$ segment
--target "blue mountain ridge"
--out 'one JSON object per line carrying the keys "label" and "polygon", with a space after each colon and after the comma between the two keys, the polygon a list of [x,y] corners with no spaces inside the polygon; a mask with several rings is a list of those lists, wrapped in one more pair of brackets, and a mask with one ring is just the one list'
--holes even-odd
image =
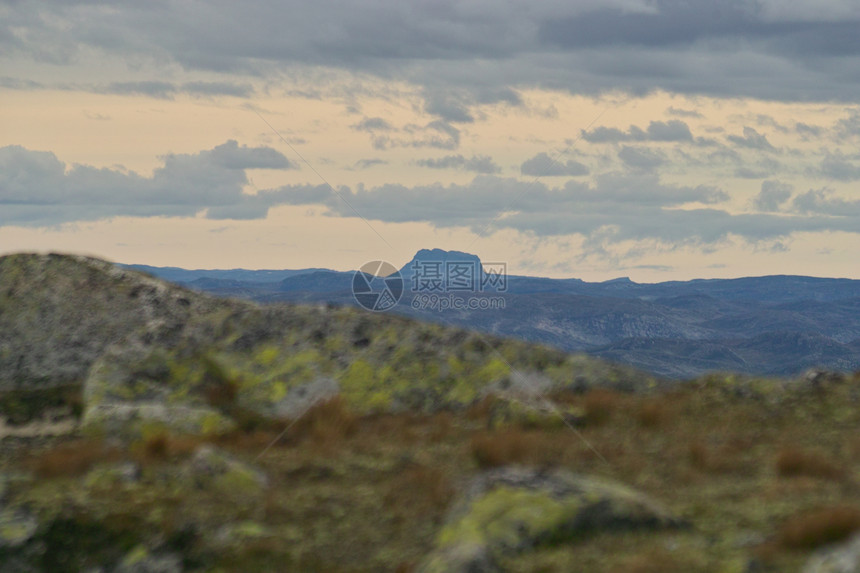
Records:
{"label": "blue mountain ridge", "polygon": [[[401,300],[390,312],[555,346],[568,351],[582,351],[632,365],[667,377],[684,378],[715,370],[728,370],[757,375],[792,375],[812,366],[846,371],[860,369],[860,280],[785,275],[647,283],[637,283],[625,277],[602,282],[509,275],[503,289],[451,293],[456,296],[501,297],[505,307],[491,310],[417,309],[410,304],[415,294],[416,274],[426,279],[428,269],[450,265],[472,265],[478,274],[491,265],[468,253],[424,248],[400,268],[405,290]],[[220,296],[236,296],[264,303],[295,302],[355,305],[352,282],[355,272],[318,269],[252,271],[242,269],[209,271],[129,265],[159,277]]]}

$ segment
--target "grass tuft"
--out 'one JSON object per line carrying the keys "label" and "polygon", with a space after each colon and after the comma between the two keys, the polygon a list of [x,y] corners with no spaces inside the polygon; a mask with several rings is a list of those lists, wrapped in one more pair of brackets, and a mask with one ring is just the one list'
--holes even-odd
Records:
{"label": "grass tuft", "polygon": [[779,475],[783,477],[793,477],[804,476],[835,480],[842,480],[846,474],[845,469],[840,465],[822,454],[791,447],[780,451],[776,459],[776,468]]}
{"label": "grass tuft", "polygon": [[788,519],[782,526],[778,535],[779,544],[786,549],[811,550],[832,543],[843,541],[860,529],[860,508],[847,506],[826,507],[796,515]]}
{"label": "grass tuft", "polygon": [[473,458],[480,468],[490,468],[513,464],[531,464],[545,466],[557,464],[563,452],[564,442],[552,434],[548,434],[537,431],[530,431],[514,428],[507,428],[501,430],[480,432],[472,436],[470,443],[470,450]]}

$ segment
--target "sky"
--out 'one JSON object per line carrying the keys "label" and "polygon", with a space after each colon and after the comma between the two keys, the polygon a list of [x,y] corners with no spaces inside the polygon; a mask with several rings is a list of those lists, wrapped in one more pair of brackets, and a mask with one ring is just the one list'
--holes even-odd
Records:
{"label": "sky", "polygon": [[506,0],[218,1],[166,0],[131,2],[0,0],[0,255],[23,251],[84,253],[119,262],[191,268],[356,269],[369,260],[388,260],[400,268],[422,247],[473,252],[487,262],[506,262],[509,273],[602,280],[625,276],[639,282],[785,274],[860,278],[860,4],[852,0],[534,0]]}

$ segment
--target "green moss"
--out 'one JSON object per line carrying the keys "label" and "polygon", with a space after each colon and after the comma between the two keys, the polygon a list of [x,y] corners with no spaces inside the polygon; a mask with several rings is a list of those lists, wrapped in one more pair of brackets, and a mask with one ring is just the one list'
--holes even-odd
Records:
{"label": "green moss", "polygon": [[281,349],[273,345],[265,345],[257,350],[254,360],[259,364],[263,366],[272,366],[281,354]]}
{"label": "green moss", "polygon": [[490,360],[480,368],[475,377],[475,381],[480,384],[487,384],[501,380],[510,375],[511,371],[509,364],[499,358],[495,358]]}
{"label": "green moss", "polygon": [[348,404],[361,411],[371,411],[389,405],[391,401],[391,396],[386,394],[379,386],[376,368],[364,360],[356,360],[343,372],[338,381],[341,389],[341,394]]}

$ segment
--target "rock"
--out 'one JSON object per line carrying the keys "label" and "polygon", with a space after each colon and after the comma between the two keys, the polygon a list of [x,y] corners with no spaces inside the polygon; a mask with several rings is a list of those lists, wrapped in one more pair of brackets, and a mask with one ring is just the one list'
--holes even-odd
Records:
{"label": "rock", "polygon": [[219,546],[238,546],[253,540],[264,539],[272,536],[272,532],[263,525],[252,521],[247,521],[243,522],[227,524],[218,529],[214,535],[214,539]]}
{"label": "rock", "polygon": [[113,569],[113,573],[183,573],[182,558],[171,553],[151,553],[144,545],[139,545],[134,549],[121,561],[117,567]]}
{"label": "rock", "polygon": [[336,381],[327,377],[319,377],[308,383],[291,388],[286,397],[274,406],[275,416],[280,418],[295,419],[301,416],[316,404],[324,402],[337,396],[340,392],[340,387]]}
{"label": "rock", "polygon": [[859,533],[846,542],[820,550],[811,557],[804,566],[803,573],[860,573],[860,535]]}
{"label": "rock", "polygon": [[467,489],[464,497],[455,507],[438,537],[436,548],[419,569],[423,573],[499,571],[499,560],[544,545],[572,541],[597,532],[683,527],[686,523],[646,496],[624,486],[599,479],[558,471],[545,473],[526,468],[508,467],[489,471],[474,479]]}
{"label": "rock", "polygon": [[35,534],[38,527],[38,522],[36,518],[23,509],[13,509],[0,507],[0,550],[18,547],[28,542]]}
{"label": "rock", "polygon": [[533,399],[566,384],[577,375],[618,385],[628,380],[644,385],[651,377],[583,356],[571,356],[533,344],[482,336],[479,342],[465,331],[347,308],[255,304],[251,302],[209,296],[92,258],[58,255],[13,255],[0,258],[0,417],[17,426],[65,412],[83,420],[83,431],[113,435],[128,443],[153,430],[196,435],[221,434],[238,428],[253,429],[273,418],[296,417],[311,404],[338,395],[352,412],[360,414],[399,411],[435,412],[468,408],[490,393],[502,391]]}
{"label": "rock", "polygon": [[129,461],[97,466],[88,472],[86,477],[85,482],[88,487],[93,487],[108,486],[119,483],[124,484],[133,484],[139,482],[142,474],[140,466],[135,462]]}
{"label": "rock", "polygon": [[847,379],[845,375],[841,373],[819,369],[809,369],[802,378],[806,385],[814,389],[822,389],[829,385],[838,384],[843,382]]}
{"label": "rock", "polygon": [[268,480],[264,472],[253,467],[210,445],[202,445],[195,451],[188,463],[188,470],[192,479],[198,487],[204,487],[213,486],[222,490],[239,494],[256,493],[268,487]]}
{"label": "rock", "polygon": [[165,340],[193,314],[212,306],[208,298],[140,273],[122,270],[105,261],[78,256],[22,254],[0,257],[0,349],[0,390],[47,388],[78,384],[84,379],[90,367],[106,348],[138,330],[146,330],[153,338]]}

